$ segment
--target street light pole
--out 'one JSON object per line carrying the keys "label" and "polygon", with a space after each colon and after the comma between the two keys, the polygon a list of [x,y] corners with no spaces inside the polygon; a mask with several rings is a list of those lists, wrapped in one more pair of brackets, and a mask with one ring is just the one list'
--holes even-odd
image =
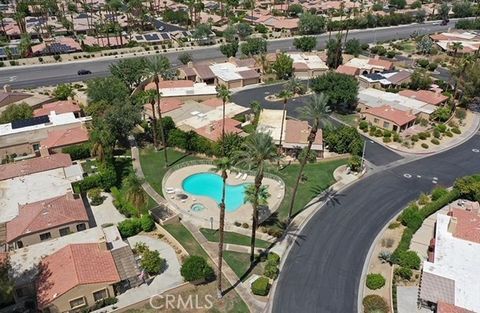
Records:
{"label": "street light pole", "polygon": [[364,168],[365,153],[366,147],[367,142],[366,144],[366,140],[364,140],[364,142],[362,154],[361,167],[362,172]]}

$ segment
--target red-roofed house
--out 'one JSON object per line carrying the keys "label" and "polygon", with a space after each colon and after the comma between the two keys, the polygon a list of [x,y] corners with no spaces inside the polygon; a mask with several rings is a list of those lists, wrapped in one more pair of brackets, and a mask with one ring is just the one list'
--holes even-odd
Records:
{"label": "red-roofed house", "polygon": [[[292,149],[303,148],[308,145],[308,137],[310,133],[311,129],[307,121],[303,121],[291,119],[287,119],[285,122],[285,137],[282,146],[285,149]],[[316,151],[318,157],[323,157],[323,137],[322,130],[318,129],[315,140],[312,146],[312,150]]]}
{"label": "red-roofed house", "polygon": [[368,108],[362,113],[366,121],[376,126],[384,129],[391,130],[396,132],[400,132],[410,127],[414,124],[416,117],[415,115],[408,112],[399,110],[387,105],[382,105],[384,106]]}
{"label": "red-roofed house", "polygon": [[421,90],[415,91],[406,89],[399,92],[400,95],[421,101],[427,103],[438,106],[442,104],[448,100],[448,97],[443,95],[440,93],[435,92],[427,90]]}
{"label": "red-roofed house", "polygon": [[71,158],[69,154],[64,154],[61,153],[57,154],[41,157],[5,164],[0,166],[0,181],[12,178],[41,172],[59,168],[63,168],[71,166],[72,162]]}
{"label": "red-roofed house", "polygon": [[66,129],[55,130],[48,133],[48,137],[40,142],[40,149],[45,149],[49,151],[49,153],[56,153],[61,152],[62,148],[64,148],[73,145],[81,144],[89,141],[89,135],[88,131],[86,127],[82,125],[74,128]]}
{"label": "red-roofed house", "polygon": [[44,258],[40,265],[40,272],[37,281],[37,300],[38,308],[44,312],[74,312],[94,306],[97,301],[116,296],[113,285],[121,280],[116,267],[112,253],[108,250],[105,241],[100,243],[78,244],[71,244]]}
{"label": "red-roofed house", "polygon": [[[221,138],[222,130],[222,119],[211,123],[208,125],[202,127],[195,130],[196,133],[204,137],[213,141],[216,141]],[[225,133],[233,133],[238,134],[243,131],[237,127],[241,125],[241,122],[230,118],[225,118]]]}
{"label": "red-roofed house", "polygon": [[347,75],[352,76],[356,76],[360,74],[360,69],[358,68],[346,65],[341,65],[337,67],[336,72],[338,73]]}
{"label": "red-roofed house", "polygon": [[[173,111],[181,107],[183,103],[180,99],[174,98],[161,98],[160,102],[161,110],[162,114],[168,112]],[[152,104],[145,104],[144,107],[145,113],[151,118],[153,118]],[[158,117],[158,107],[156,103],[154,104],[155,112],[155,116]]]}
{"label": "red-roofed house", "polygon": [[37,116],[50,115],[51,112],[55,112],[57,114],[61,114],[66,113],[73,112],[76,117],[80,117],[81,113],[81,109],[79,105],[74,101],[70,100],[65,100],[67,101],[58,101],[45,104],[40,108],[34,110],[34,116],[39,117]]}
{"label": "red-roofed house", "polygon": [[452,304],[450,304],[443,302],[438,302],[437,307],[436,313],[475,313],[475,312],[456,306]]}
{"label": "red-roofed house", "polygon": [[81,197],[76,196],[71,193],[65,195],[19,206],[19,215],[6,224],[6,240],[11,249],[18,249],[38,243],[43,241],[68,235],[73,232],[82,231],[88,228],[88,218],[85,206]]}

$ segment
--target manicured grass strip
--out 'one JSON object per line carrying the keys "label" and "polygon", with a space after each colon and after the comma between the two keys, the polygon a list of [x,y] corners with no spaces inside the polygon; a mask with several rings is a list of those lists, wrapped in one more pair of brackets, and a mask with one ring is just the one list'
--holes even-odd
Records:
{"label": "manicured grass strip", "polygon": [[[250,267],[250,253],[244,253],[232,251],[223,251],[223,257],[226,262],[235,273],[238,278],[242,278],[243,275],[247,272]],[[245,281],[251,274],[256,274],[261,275],[263,272],[263,263],[258,263],[248,275],[241,280]]]}
{"label": "manicured grass strip", "polygon": [[[168,168],[165,168],[164,155],[162,150],[156,151],[152,148],[142,149],[140,152],[140,161],[143,172],[145,176],[146,181],[161,195],[163,195],[161,183],[164,176]],[[199,158],[176,151],[177,150],[167,149],[167,156],[169,165],[175,164],[187,161],[195,160],[199,159]]]}
{"label": "manicured grass strip", "polygon": [[[293,211],[293,215],[303,210],[306,205],[316,196],[326,189],[335,182],[333,175],[334,170],[338,167],[347,163],[348,159],[341,159],[337,160],[306,164],[304,171],[304,175],[308,180],[301,182],[297,192],[295,205]],[[278,210],[278,216],[281,221],[287,217],[293,189],[300,165],[298,164],[292,164],[277,173],[284,181],[286,185],[286,194]]]}
{"label": "manicured grass strip", "polygon": [[[224,232],[224,242],[228,244],[233,244],[246,246],[250,246],[251,237],[233,232]],[[208,241],[215,242],[219,242],[219,231],[205,228],[201,228],[200,231],[207,239]],[[260,239],[256,239],[256,247],[261,248],[268,248],[272,243]]]}
{"label": "manicured grass strip", "polygon": [[194,255],[201,256],[208,260],[211,260],[207,254],[200,245],[195,239],[188,229],[184,227],[181,223],[175,223],[173,224],[168,224],[162,226],[185,248],[190,255]]}

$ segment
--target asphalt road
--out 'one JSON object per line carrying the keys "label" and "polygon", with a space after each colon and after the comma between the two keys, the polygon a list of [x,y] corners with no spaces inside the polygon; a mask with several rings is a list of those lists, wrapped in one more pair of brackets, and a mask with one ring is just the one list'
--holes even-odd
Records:
{"label": "asphalt road", "polygon": [[[44,65],[26,67],[0,68],[0,85],[9,84],[14,88],[26,88],[52,85],[88,79],[94,77],[102,77],[108,75],[108,71],[109,65],[117,61],[117,59],[104,59],[84,60],[75,62]],[[415,32],[418,34],[424,34],[447,30],[454,27],[455,22],[452,19],[449,24],[444,26],[438,25],[434,25],[430,22],[423,24],[413,24],[381,29],[353,30],[349,32],[349,38],[356,38],[363,42],[375,42],[396,39],[407,38]],[[196,50],[192,50],[193,58],[198,61],[223,57],[219,51],[218,47],[205,47]],[[294,50],[293,43],[293,39],[284,39],[280,40],[270,40],[268,44],[268,50],[273,51],[280,50],[285,51]],[[177,56],[182,52],[171,52],[163,54],[171,60],[172,64],[178,64]],[[328,38],[328,34],[323,34],[318,36],[318,48],[323,49]],[[87,77],[79,77],[76,72],[81,69],[87,69],[93,73]]]}
{"label": "asphalt road", "polygon": [[[436,186],[451,186],[455,178],[480,172],[480,154],[471,150],[480,148],[480,134],[477,133],[474,137],[463,144],[446,152],[376,173],[369,176],[333,197],[327,204],[316,213],[301,232],[287,259],[280,275],[273,303],[273,313],[309,312],[330,313],[344,313],[357,312],[358,289],[365,260],[370,247],[375,238],[388,221],[392,219],[408,202],[415,199],[422,192],[428,192]],[[410,174],[412,178],[406,178],[403,174]]]}

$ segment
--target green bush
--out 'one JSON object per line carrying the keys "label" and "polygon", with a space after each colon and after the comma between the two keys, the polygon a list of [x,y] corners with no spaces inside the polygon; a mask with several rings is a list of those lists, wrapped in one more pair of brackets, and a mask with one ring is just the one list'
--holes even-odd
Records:
{"label": "green bush", "polygon": [[117,184],[117,178],[118,180],[116,169],[112,166],[105,166],[100,168],[99,172],[100,178],[100,182],[101,186],[104,190],[108,191]]}
{"label": "green bush", "polygon": [[359,128],[363,130],[366,129],[368,129],[368,122],[365,121],[361,121],[359,124]]}
{"label": "green bush", "polygon": [[165,259],[161,258],[159,252],[146,249],[142,254],[140,265],[149,275],[156,275],[161,273],[165,270],[166,264],[166,263]]}
{"label": "green bush", "polygon": [[420,66],[420,67],[425,68],[429,65],[429,60],[427,59],[420,59],[415,62]]}
{"label": "green bush", "polygon": [[132,219],[127,219],[123,221],[118,224],[118,228],[120,233],[123,238],[127,238],[135,235],[139,233],[142,229],[142,227],[140,219],[134,218],[130,218]]}
{"label": "green bush", "polygon": [[62,149],[62,153],[64,153],[69,154],[72,160],[79,160],[88,158],[91,156],[90,151],[90,144],[86,143],[87,144],[83,144],[66,147]]}
{"label": "green bush", "polygon": [[253,294],[255,295],[264,296],[268,295],[269,289],[270,291],[270,286],[269,279],[266,277],[260,277],[252,283],[251,288]]}
{"label": "green bush", "polygon": [[387,143],[391,142],[391,138],[389,137],[383,137],[383,142],[385,143]]}
{"label": "green bush", "polygon": [[400,221],[403,222],[401,223],[411,229],[417,229],[422,225],[423,221],[422,215],[421,215],[417,206],[415,205],[411,205],[405,209],[402,213],[400,217]]}
{"label": "green bush", "polygon": [[432,201],[435,201],[449,193],[449,192],[446,188],[442,187],[437,187],[433,189],[431,195]]}
{"label": "green bush", "polygon": [[459,128],[452,128],[452,130],[451,131],[456,134],[461,134],[461,132]]}
{"label": "green bush", "polygon": [[421,205],[425,205],[429,203],[430,201],[430,199],[428,195],[424,193],[421,193],[419,197],[418,203]]}
{"label": "green bush", "polygon": [[365,297],[364,296],[362,303],[364,307],[364,313],[388,313],[389,311],[389,306],[383,297],[382,297],[378,295],[369,295]]}
{"label": "green bush", "polygon": [[412,276],[412,270],[409,268],[404,267],[400,267],[400,268],[395,269],[395,275],[399,276],[401,278],[406,280],[410,280]]}
{"label": "green bush", "polygon": [[280,263],[280,256],[277,254],[273,252],[270,252],[267,257],[267,261],[271,262],[276,265],[279,265]]}
{"label": "green bush", "polygon": [[383,133],[381,129],[377,129],[374,134],[376,137],[382,137],[383,135]]}
{"label": "green bush", "polygon": [[101,189],[99,188],[93,188],[88,191],[88,196],[91,200],[91,205],[96,206],[97,206],[103,203],[104,199],[102,195],[101,194]]}
{"label": "green bush", "polygon": [[434,62],[430,63],[428,66],[428,70],[431,71],[435,71],[438,66],[438,64]]}
{"label": "green bush", "polygon": [[427,133],[425,132],[422,132],[418,133],[418,138],[421,140],[425,140],[427,137]]}
{"label": "green bush", "polygon": [[357,172],[361,170],[362,163],[362,159],[360,156],[354,155],[348,160],[348,164],[347,164],[349,168],[353,171]]}
{"label": "green bush", "polygon": [[264,274],[265,276],[274,280],[278,277],[279,271],[278,265],[273,261],[267,261],[264,267]]}
{"label": "green bush", "polygon": [[155,228],[155,223],[151,215],[149,214],[144,214],[140,219],[141,226],[142,230],[146,232],[150,232],[154,230]]}
{"label": "green bush", "polygon": [[406,251],[402,251],[398,252],[397,251],[392,254],[392,262],[401,266],[404,267],[412,269],[419,269],[421,261],[419,257],[415,251],[411,251],[410,250]]}
{"label": "green bush", "polygon": [[433,143],[435,145],[439,145],[440,143],[438,139],[434,138],[432,140],[431,138],[431,143]]}
{"label": "green bush", "polygon": [[436,126],[436,130],[437,128],[440,133],[444,133],[447,129],[447,126],[444,124],[440,124]]}
{"label": "green bush", "polygon": [[429,148],[428,144],[424,143],[422,143],[421,146],[422,148],[427,149]]}
{"label": "green bush", "polygon": [[212,268],[203,257],[199,256],[192,255],[192,256],[187,257],[181,267],[180,271],[182,276],[185,280],[191,282],[202,281],[209,281],[213,280],[215,276]]}
{"label": "green bush", "polygon": [[434,138],[438,138],[436,139],[440,138],[441,135],[439,130],[436,128],[433,130],[433,134]]}
{"label": "green bush", "polygon": [[86,177],[82,180],[74,184],[80,189],[80,192],[86,192],[92,188],[96,188],[101,186],[101,176],[100,174],[96,174],[94,175],[90,175]]}
{"label": "green bush", "polygon": [[417,142],[419,139],[418,135],[413,135],[412,134],[411,139],[413,142]]}
{"label": "green bush", "polygon": [[453,136],[452,132],[447,130],[444,134],[448,137],[453,137]]}
{"label": "green bush", "polygon": [[381,274],[375,273],[377,274],[368,274],[367,277],[366,281],[366,285],[369,289],[374,290],[382,288],[385,284],[385,279]]}
{"label": "green bush", "polygon": [[455,112],[455,117],[457,117],[459,119],[465,119],[466,117],[466,110],[462,108],[457,108]]}

